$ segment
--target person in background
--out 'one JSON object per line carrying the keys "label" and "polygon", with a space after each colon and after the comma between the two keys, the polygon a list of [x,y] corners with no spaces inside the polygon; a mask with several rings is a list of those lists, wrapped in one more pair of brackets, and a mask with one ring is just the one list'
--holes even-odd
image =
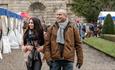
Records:
{"label": "person in background", "polygon": [[2,40],[1,42],[2,36],[2,29],[0,29],[0,59],[3,59],[2,54]]}
{"label": "person in background", "polygon": [[50,70],[73,70],[73,65],[74,61],[75,51],[76,51],[77,60],[76,67],[80,68],[82,66],[83,62],[83,58],[82,43],[80,39],[79,31],[76,28],[75,29],[73,24],[75,23],[71,23],[68,18],[66,10],[62,9],[60,9],[56,11],[56,19],[57,19],[54,25],[51,25],[48,29],[47,34],[47,38],[46,36],[44,47],[43,46],[44,58],[46,59],[48,66],[49,64]]}
{"label": "person in background", "polygon": [[28,28],[24,34],[23,39],[23,44],[22,49],[25,54],[24,53],[25,57],[25,61],[27,66],[27,70],[41,70],[42,63],[41,58],[40,51],[41,53],[43,49],[42,45],[44,44],[44,39],[43,28],[39,19],[34,17],[30,18],[29,21]]}
{"label": "person in background", "polygon": [[32,17],[28,15],[30,14],[27,12],[21,12],[20,15],[23,19],[23,32],[25,33],[28,27],[29,21],[29,19]]}

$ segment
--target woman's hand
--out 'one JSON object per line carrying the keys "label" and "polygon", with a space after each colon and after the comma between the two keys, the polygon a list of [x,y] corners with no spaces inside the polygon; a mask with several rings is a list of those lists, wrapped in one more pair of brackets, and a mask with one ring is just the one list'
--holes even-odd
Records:
{"label": "woman's hand", "polygon": [[22,45],[21,48],[23,52],[27,52],[27,50],[26,46]]}
{"label": "woman's hand", "polygon": [[31,51],[33,48],[33,46],[29,45],[27,46],[27,50]]}
{"label": "woman's hand", "polygon": [[23,52],[31,51],[33,48],[33,46],[27,45],[24,46],[23,44],[21,47]]}

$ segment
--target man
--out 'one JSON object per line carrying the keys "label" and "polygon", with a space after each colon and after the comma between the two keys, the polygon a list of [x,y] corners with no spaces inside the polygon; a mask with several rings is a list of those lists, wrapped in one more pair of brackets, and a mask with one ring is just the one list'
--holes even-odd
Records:
{"label": "man", "polygon": [[78,30],[74,28],[73,23],[71,23],[68,19],[67,13],[66,10],[60,9],[61,10],[57,10],[56,14],[56,18],[57,18],[56,22],[53,26],[49,27],[48,32],[47,30],[47,35],[44,47],[44,56],[50,68],[50,70],[73,70],[73,65],[75,53],[75,49],[76,50],[77,58],[77,63],[76,65],[79,69],[82,66],[83,62],[83,54],[81,46],[82,43],[81,43],[78,31],[76,31]]}

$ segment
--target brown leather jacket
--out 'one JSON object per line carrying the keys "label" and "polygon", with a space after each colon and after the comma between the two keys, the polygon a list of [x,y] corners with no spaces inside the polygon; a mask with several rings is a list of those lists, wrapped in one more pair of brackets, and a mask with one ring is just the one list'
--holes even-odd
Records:
{"label": "brown leather jacket", "polygon": [[[76,31],[78,30],[74,28],[73,23],[69,22],[67,26],[64,31],[64,36],[65,44],[63,45],[61,45],[56,42],[56,38],[58,29],[59,28],[58,23],[55,23],[53,26],[49,27],[47,34],[47,36],[45,40],[44,51],[44,58],[47,60],[45,61],[54,60],[61,60],[62,59],[70,61],[74,61],[75,52],[76,50],[77,58],[79,63],[83,63],[83,54],[81,45],[82,45],[79,35],[78,31]],[[61,57],[60,48],[59,47],[61,46],[64,46],[63,53]]]}

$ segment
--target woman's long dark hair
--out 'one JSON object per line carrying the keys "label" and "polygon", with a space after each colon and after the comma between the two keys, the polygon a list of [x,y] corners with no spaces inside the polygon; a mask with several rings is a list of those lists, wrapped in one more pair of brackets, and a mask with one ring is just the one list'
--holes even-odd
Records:
{"label": "woman's long dark hair", "polygon": [[[41,24],[41,21],[37,18],[33,17],[29,19],[32,20],[34,25],[34,29],[33,30],[38,43],[40,46],[44,44],[44,39],[43,28]],[[27,43],[26,38],[27,40],[29,30],[29,26],[26,32],[25,32],[23,37],[24,45],[28,44]]]}

